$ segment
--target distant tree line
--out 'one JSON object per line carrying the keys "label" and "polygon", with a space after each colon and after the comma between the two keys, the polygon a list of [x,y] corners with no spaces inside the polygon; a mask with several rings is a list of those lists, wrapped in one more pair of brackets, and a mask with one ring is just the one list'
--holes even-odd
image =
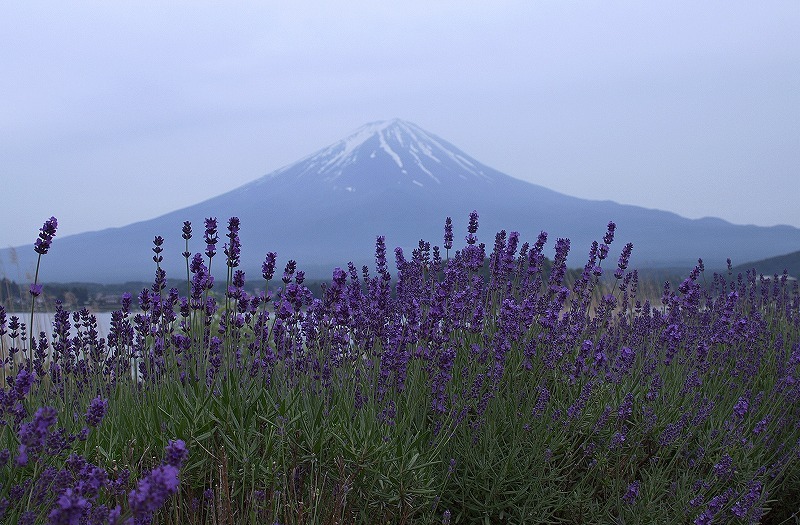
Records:
{"label": "distant tree line", "polygon": [[[108,284],[82,282],[62,283],[44,283],[43,295],[37,301],[38,309],[54,308],[57,300],[67,308],[72,310],[87,307],[94,311],[110,311],[120,308],[120,300],[123,293],[130,293],[136,298],[143,288],[151,288],[152,282],[131,282]],[[674,289],[685,277],[686,271],[674,269],[647,269],[639,271],[639,296],[654,299],[660,296],[665,281],[669,281]],[[30,282],[20,283],[4,277],[0,279],[0,303],[9,311],[25,311],[30,308],[31,300],[29,290]],[[304,284],[316,298],[322,298],[329,280],[306,279]],[[183,297],[187,292],[187,284],[185,279],[167,279],[167,289],[176,288]],[[245,290],[251,294],[263,292],[265,283],[261,278],[246,282]],[[569,269],[565,277],[565,281],[569,286],[580,276],[581,270]],[[212,294],[224,294],[225,282],[218,279],[215,283]],[[284,285],[278,278],[270,282],[269,290],[273,294]],[[546,258],[543,262],[543,272],[546,280],[553,262]],[[479,272],[487,278],[490,270],[488,258]],[[609,288],[613,287],[613,278],[608,274],[602,277],[609,284]],[[614,267],[608,264],[609,269]]]}
{"label": "distant tree line", "polygon": [[[73,307],[86,305],[90,303],[90,287],[77,283],[45,283],[43,296],[46,303],[60,301],[65,305]],[[31,297],[29,293],[29,283],[21,284],[3,277],[0,281],[0,304],[4,305],[7,310],[27,309],[30,305]]]}

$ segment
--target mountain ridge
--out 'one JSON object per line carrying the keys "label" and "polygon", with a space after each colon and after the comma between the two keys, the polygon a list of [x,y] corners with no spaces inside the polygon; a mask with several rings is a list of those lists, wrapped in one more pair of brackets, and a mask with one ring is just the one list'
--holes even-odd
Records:
{"label": "mountain ridge", "polygon": [[[205,217],[218,217],[220,236],[223,241],[227,218],[235,215],[241,219],[242,265],[250,279],[260,275],[260,264],[267,251],[277,251],[281,260],[294,259],[310,275],[327,278],[334,266],[345,266],[349,260],[359,265],[372,263],[375,237],[385,235],[388,248],[413,249],[421,238],[440,246],[444,219],[451,216],[457,232],[465,232],[468,214],[473,210],[480,212],[479,240],[491,246],[497,230],[519,231],[523,240],[533,241],[541,230],[549,232],[551,249],[558,236],[572,239],[571,266],[581,266],[592,241],[601,237],[609,220],[617,222],[618,249],[627,241],[635,243],[631,266],[690,267],[702,256],[708,268],[724,268],[727,256],[735,260],[755,260],[796,250],[800,243],[800,230],[789,226],[767,227],[735,225],[718,218],[686,219],[672,212],[601,200],[579,199],[509,176],[474,159],[449,142],[409,122],[396,119],[365,124],[341,140],[241,186],[201,202],[150,219],[123,226],[57,238],[43,265],[43,279],[64,282],[85,280],[89,276],[101,283],[140,280],[154,272],[151,248],[154,235],[164,236],[164,267],[170,275],[186,275],[181,225],[188,220],[195,226],[190,252],[203,252],[202,227]],[[29,255],[18,249],[21,265],[35,265],[32,248]],[[0,262],[8,269],[9,250],[0,250]]]}
{"label": "mountain ridge", "polygon": [[733,267],[731,272],[735,275],[739,273],[745,274],[747,271],[755,269],[757,273],[766,277],[781,276],[785,270],[789,276],[796,279],[800,277],[800,250],[794,252],[755,261],[748,262]]}

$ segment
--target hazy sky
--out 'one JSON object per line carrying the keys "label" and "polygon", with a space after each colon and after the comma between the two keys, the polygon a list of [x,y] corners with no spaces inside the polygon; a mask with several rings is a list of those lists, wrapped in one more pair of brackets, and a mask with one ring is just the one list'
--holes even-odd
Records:
{"label": "hazy sky", "polygon": [[454,1],[136,2],[3,2],[0,6],[0,246],[32,244],[43,221],[53,214],[60,220],[59,235],[128,224],[192,204],[231,189],[327,146],[365,123],[397,117],[409,120],[449,141],[482,162],[508,174],[571,195],[670,210],[688,217],[718,216],[736,223],[800,225],[800,1],[729,1]]}

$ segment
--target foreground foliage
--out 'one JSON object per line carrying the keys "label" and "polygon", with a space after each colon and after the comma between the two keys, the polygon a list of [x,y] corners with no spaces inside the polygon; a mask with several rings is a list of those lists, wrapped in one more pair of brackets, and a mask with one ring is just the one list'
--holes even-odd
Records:
{"label": "foreground foliage", "polygon": [[[632,245],[625,245],[613,270],[604,269],[616,229],[612,222],[601,242],[594,243],[581,275],[566,287],[568,239],[557,239],[552,263],[545,259],[546,233],[528,245],[515,233],[499,232],[490,255],[477,240],[478,216],[472,213],[464,247],[452,254],[453,223],[446,221],[443,250],[422,241],[409,257],[395,249],[396,278],[390,274],[383,237],[376,239],[376,271],[336,268],[321,297],[315,298],[304,285],[304,274],[289,260],[275,289],[276,254],[268,253],[262,269],[264,292],[247,294],[239,261],[238,218],[229,220],[225,246],[226,289],[216,295],[211,267],[217,253],[217,220],[206,219],[202,253],[190,253],[191,224],[184,223],[186,290],[166,289],[160,236],[154,239],[155,283],[138,295],[138,312],[126,293],[106,338],[100,337],[92,314],[56,309],[52,334],[26,335],[24,322],[0,309],[0,332],[10,342],[0,390],[0,516],[23,523],[320,523],[794,523],[800,510],[800,292],[786,276],[716,275],[707,283],[701,261],[675,292],[666,286],[659,305],[637,299],[638,273],[627,271]],[[55,219],[44,227],[35,248],[44,256],[55,233]],[[31,291],[34,300],[42,291],[37,272]]]}

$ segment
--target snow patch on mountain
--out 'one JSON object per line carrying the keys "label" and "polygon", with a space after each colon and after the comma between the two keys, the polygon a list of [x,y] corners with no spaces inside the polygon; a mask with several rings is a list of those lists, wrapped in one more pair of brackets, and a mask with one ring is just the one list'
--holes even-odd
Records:
{"label": "snow patch on mountain", "polygon": [[397,167],[403,168],[403,164],[399,155],[392,150],[388,144],[384,135],[382,131],[378,131],[377,134],[379,138],[381,148],[389,155],[390,155],[395,162],[399,166]]}
{"label": "snow patch on mountain", "polygon": [[437,183],[441,185],[441,181],[427,168],[425,166],[422,161],[419,157],[417,153],[418,149],[412,144],[410,148],[409,147],[409,152],[414,158],[418,167]]}

